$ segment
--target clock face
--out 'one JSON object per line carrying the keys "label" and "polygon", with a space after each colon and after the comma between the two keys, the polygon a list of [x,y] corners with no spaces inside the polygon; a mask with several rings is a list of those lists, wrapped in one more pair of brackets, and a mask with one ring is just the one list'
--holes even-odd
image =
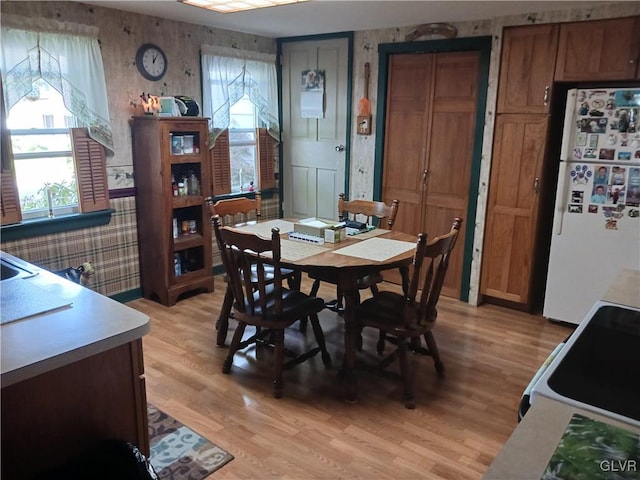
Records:
{"label": "clock face", "polygon": [[167,60],[163,51],[157,46],[151,44],[147,44],[139,47],[136,57],[136,64],[141,74],[148,80],[156,81],[160,79],[165,75],[167,68]]}

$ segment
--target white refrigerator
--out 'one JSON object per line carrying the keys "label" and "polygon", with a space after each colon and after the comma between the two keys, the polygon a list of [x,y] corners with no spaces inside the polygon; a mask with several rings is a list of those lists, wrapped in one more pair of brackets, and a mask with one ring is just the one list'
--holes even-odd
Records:
{"label": "white refrigerator", "polygon": [[640,86],[632,88],[571,89],[568,94],[560,159],[543,315],[548,319],[579,324],[596,301],[601,299],[622,269],[640,270]]}

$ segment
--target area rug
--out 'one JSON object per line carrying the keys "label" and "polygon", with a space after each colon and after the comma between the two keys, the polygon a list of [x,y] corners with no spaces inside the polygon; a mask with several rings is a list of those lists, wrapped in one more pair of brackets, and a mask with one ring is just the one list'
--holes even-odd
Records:
{"label": "area rug", "polygon": [[170,416],[148,403],[148,416],[151,451],[150,461],[160,479],[173,480],[202,480],[234,458],[233,456]]}

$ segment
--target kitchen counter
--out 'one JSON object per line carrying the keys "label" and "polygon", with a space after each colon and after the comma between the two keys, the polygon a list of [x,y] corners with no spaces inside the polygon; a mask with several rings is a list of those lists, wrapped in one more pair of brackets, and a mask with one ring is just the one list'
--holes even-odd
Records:
{"label": "kitchen counter", "polygon": [[[540,395],[536,399],[522,420],[495,459],[484,476],[488,480],[519,480],[531,479],[539,480],[561,439],[573,414],[577,414],[612,425],[618,426],[640,435],[640,427],[631,423],[563,402]],[[640,308],[640,272],[633,270],[622,270],[602,300],[624,306]],[[638,466],[636,471],[640,471],[640,464]]]}
{"label": "kitchen counter", "polygon": [[588,411],[543,397],[539,397],[524,417],[503,448],[496,457],[483,478],[487,480],[540,480],[553,453],[558,445],[573,414],[578,414],[632,431],[640,434],[640,428]]}
{"label": "kitchen counter", "polygon": [[[145,455],[149,455],[149,442],[142,338],[149,330],[149,318],[142,313],[54,274],[0,251],[3,269],[0,286],[3,303],[1,334],[1,458],[1,478],[30,480],[83,454],[109,438],[135,443]],[[39,304],[37,309],[30,308],[32,303]]]}
{"label": "kitchen counter", "polygon": [[28,282],[64,300],[70,306],[1,325],[1,335],[0,380],[2,388],[102,352],[140,338],[149,331],[149,320],[147,316],[113,300],[1,251],[2,256],[10,261],[26,268],[34,274],[28,278],[11,278],[0,283],[0,289],[11,289],[13,282]]}

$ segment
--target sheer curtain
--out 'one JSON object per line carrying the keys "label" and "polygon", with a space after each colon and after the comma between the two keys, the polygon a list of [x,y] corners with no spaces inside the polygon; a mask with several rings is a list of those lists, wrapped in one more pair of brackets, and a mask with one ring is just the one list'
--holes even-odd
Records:
{"label": "sheer curtain", "polygon": [[202,45],[201,58],[203,77],[203,115],[210,118],[209,132],[210,138],[210,147],[212,148],[218,135],[230,125],[230,107],[246,93],[251,101],[257,108],[260,122],[276,140],[280,139],[278,108],[278,94],[275,55],[243,51],[237,49]]}
{"label": "sheer curtain", "polygon": [[3,90],[7,111],[23,97],[33,93],[33,81],[41,77],[61,93],[66,108],[75,115],[81,126],[87,127],[92,138],[106,147],[108,154],[113,154],[113,138],[110,124],[105,76],[100,49],[97,39],[97,28],[88,26],[41,19],[31,19],[10,15],[2,15],[2,43],[0,49],[0,68],[2,72]]}

